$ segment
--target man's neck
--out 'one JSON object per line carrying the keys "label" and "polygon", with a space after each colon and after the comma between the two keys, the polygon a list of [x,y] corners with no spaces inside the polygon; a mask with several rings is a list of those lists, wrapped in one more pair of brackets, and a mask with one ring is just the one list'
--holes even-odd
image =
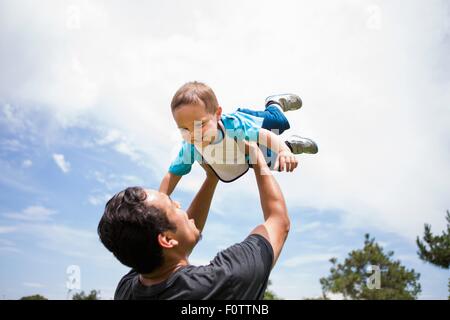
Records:
{"label": "man's neck", "polygon": [[166,280],[174,273],[180,269],[180,268],[189,264],[187,260],[181,260],[176,263],[173,263],[164,265],[153,272],[148,274],[140,274],[139,279],[142,284],[148,286],[160,283]]}

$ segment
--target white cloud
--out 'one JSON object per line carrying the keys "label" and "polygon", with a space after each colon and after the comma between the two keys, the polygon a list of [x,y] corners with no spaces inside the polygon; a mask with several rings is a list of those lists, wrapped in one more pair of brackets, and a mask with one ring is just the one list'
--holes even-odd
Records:
{"label": "white cloud", "polygon": [[102,134],[104,135],[100,138],[96,139],[96,143],[101,146],[104,145],[110,144],[119,140],[121,140],[120,139],[122,135],[119,130],[114,129],[110,129],[112,130],[108,130],[108,132]]}
{"label": "white cloud", "polygon": [[[0,13],[0,87],[4,118],[18,130],[28,125],[12,112],[18,107],[22,113],[35,104],[55,118],[62,127],[84,124],[94,128],[102,128],[98,144],[111,147],[135,161],[149,164],[155,176],[162,177],[176,148],[177,133],[169,109],[170,97],[183,82],[195,79],[206,81],[213,87],[225,111],[232,111],[235,106],[262,107],[264,96],[279,92],[296,92],[302,96],[305,105],[301,110],[287,114],[294,132],[313,138],[319,145],[319,154],[300,156],[300,166],[294,174],[276,174],[290,208],[308,206],[320,209],[337,208],[342,210],[342,224],[350,228],[376,227],[413,240],[422,232],[424,222],[431,223],[436,231],[444,226],[444,216],[450,196],[449,148],[450,118],[448,13],[446,1],[382,2],[375,8],[372,1],[279,1],[218,2],[200,1],[193,9],[189,3],[171,3],[161,7],[152,3],[121,5],[105,1],[80,2],[80,28],[67,28],[67,8],[66,4],[41,1],[38,14],[32,1],[2,3]],[[242,210],[250,211],[258,201],[255,182],[251,172],[243,180],[221,187],[214,204],[218,211],[230,216],[242,215]],[[183,177],[184,190],[194,191],[198,181],[196,176]],[[113,184],[105,174],[102,181],[109,187],[122,186],[120,176]]]}
{"label": "white cloud", "polygon": [[22,253],[20,252],[23,252],[19,249],[15,247],[4,246],[0,246],[0,251],[3,252]]}
{"label": "white cloud", "polygon": [[24,146],[19,140],[15,139],[1,139],[0,142],[0,146],[2,151],[17,152],[15,151],[23,150],[24,148]]}
{"label": "white cloud", "polygon": [[8,226],[0,226],[0,234],[4,234],[9,233],[16,231],[17,228],[16,227]]}
{"label": "white cloud", "polygon": [[118,152],[128,156],[134,161],[138,161],[140,158],[139,154],[133,148],[131,145],[124,142],[119,142],[121,143],[117,143],[114,147],[117,152],[118,150]]}
{"label": "white cloud", "polygon": [[302,266],[302,265],[315,263],[320,262],[325,262],[329,261],[331,257],[335,257],[339,255],[338,254],[328,253],[326,254],[309,254],[301,255],[287,259],[283,261],[282,261],[281,265],[289,268]]}
{"label": "white cloud", "polygon": [[18,213],[8,213],[3,215],[6,217],[12,219],[20,220],[25,221],[30,221],[34,222],[39,221],[47,221],[51,220],[51,216],[57,213],[55,212],[57,211],[40,206],[32,206],[25,208],[22,212]]}
{"label": "white cloud", "polygon": [[9,188],[13,188],[23,192],[38,194],[42,194],[42,191],[30,177],[24,174],[24,170],[20,170],[13,164],[0,158],[0,166],[2,169],[2,173],[0,176],[0,183],[7,186]]}
{"label": "white cloud", "polygon": [[53,158],[58,167],[60,168],[63,173],[66,173],[70,171],[70,163],[66,161],[64,155],[62,154],[53,154]]}
{"label": "white cloud", "polygon": [[106,203],[112,196],[111,194],[98,194],[96,195],[90,195],[88,198],[88,202],[93,205],[96,206],[101,205],[105,205]]}
{"label": "white cloud", "polygon": [[106,173],[98,171],[93,171],[87,175],[87,178],[95,180],[109,191],[117,191],[117,189],[124,188],[131,185],[138,186],[144,186],[144,181],[140,178],[136,176],[132,175],[120,175],[112,173]]}
{"label": "white cloud", "polygon": [[27,168],[31,167],[33,163],[32,160],[28,159],[27,159],[22,162],[22,166],[25,168]]}
{"label": "white cloud", "polygon": [[206,258],[192,258],[194,259],[189,259],[189,263],[193,265],[199,266],[204,265],[209,265],[211,260],[210,260]]}
{"label": "white cloud", "polygon": [[321,222],[317,221],[312,222],[307,224],[301,224],[297,225],[296,230],[298,232],[304,233],[314,231],[318,229],[322,226]]}
{"label": "white cloud", "polygon": [[30,250],[34,246],[51,251],[59,255],[76,258],[86,258],[99,265],[104,265],[114,260],[114,258],[103,246],[100,241],[96,232],[67,225],[52,223],[43,223],[29,222],[17,226],[15,229],[17,233],[24,234],[33,242],[25,250]]}
{"label": "white cloud", "polygon": [[0,239],[0,245],[9,246],[15,246],[15,243],[10,240],[4,239]]}
{"label": "white cloud", "polygon": [[219,244],[219,245],[223,245],[228,246],[230,241],[240,235],[236,230],[236,229],[232,224],[228,224],[217,222],[209,221],[205,226],[204,233],[203,235],[206,240],[210,242],[215,242]]}
{"label": "white cloud", "polygon": [[[16,245],[13,241],[5,239],[0,239],[0,252],[5,252],[20,253],[21,251],[22,250],[18,249]],[[9,228],[8,232],[4,232],[7,233],[13,232],[17,230],[15,227],[7,227]],[[1,230],[2,228],[1,226],[0,228],[0,234],[2,234]]]}
{"label": "white cloud", "polygon": [[43,288],[44,286],[43,284],[34,282],[25,282],[24,281],[23,286],[33,288]]}

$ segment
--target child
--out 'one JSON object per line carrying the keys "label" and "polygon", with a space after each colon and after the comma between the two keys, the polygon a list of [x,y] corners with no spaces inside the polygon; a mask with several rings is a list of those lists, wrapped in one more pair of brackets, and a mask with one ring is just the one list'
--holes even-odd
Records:
{"label": "child", "polygon": [[171,104],[172,113],[184,140],[180,151],[177,157],[172,163],[160,186],[160,191],[170,196],[182,176],[190,172],[193,162],[206,163],[215,173],[222,182],[232,182],[246,173],[251,166],[248,155],[241,149],[243,141],[256,141],[265,153],[269,167],[273,170],[292,172],[297,166],[298,162],[294,155],[304,153],[314,154],[318,152],[317,146],[312,140],[294,135],[287,141],[283,141],[278,135],[291,127],[283,112],[301,109],[302,101],[297,95],[287,94],[271,96],[266,99],[266,111],[255,111],[247,109],[238,109],[235,113],[223,114],[213,90],[201,82],[189,82],[182,86],[174,95]]}

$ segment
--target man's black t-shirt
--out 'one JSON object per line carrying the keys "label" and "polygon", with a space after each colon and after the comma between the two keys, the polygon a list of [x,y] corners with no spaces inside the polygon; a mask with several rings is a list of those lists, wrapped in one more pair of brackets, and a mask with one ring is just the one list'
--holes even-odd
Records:
{"label": "man's black t-shirt", "polygon": [[234,245],[218,253],[209,265],[201,266],[188,265],[179,269],[166,280],[155,285],[145,286],[140,282],[138,273],[132,270],[120,280],[114,298],[118,300],[151,299],[245,299],[253,300],[262,299],[266,288],[273,261],[273,250],[271,244],[262,236],[254,234],[249,236],[242,242]]}

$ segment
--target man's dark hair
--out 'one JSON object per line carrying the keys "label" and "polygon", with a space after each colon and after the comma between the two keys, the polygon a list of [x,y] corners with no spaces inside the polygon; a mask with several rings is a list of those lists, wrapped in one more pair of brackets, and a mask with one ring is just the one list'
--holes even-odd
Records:
{"label": "man's dark hair", "polygon": [[139,273],[144,274],[152,272],[163,264],[163,258],[162,249],[159,244],[157,239],[159,234],[167,230],[176,231],[176,226],[169,222],[165,212],[151,205],[146,202],[147,194],[144,188],[138,187],[130,187],[113,196],[106,204],[104,213],[98,225],[98,234],[103,245],[123,264],[134,269]]}

